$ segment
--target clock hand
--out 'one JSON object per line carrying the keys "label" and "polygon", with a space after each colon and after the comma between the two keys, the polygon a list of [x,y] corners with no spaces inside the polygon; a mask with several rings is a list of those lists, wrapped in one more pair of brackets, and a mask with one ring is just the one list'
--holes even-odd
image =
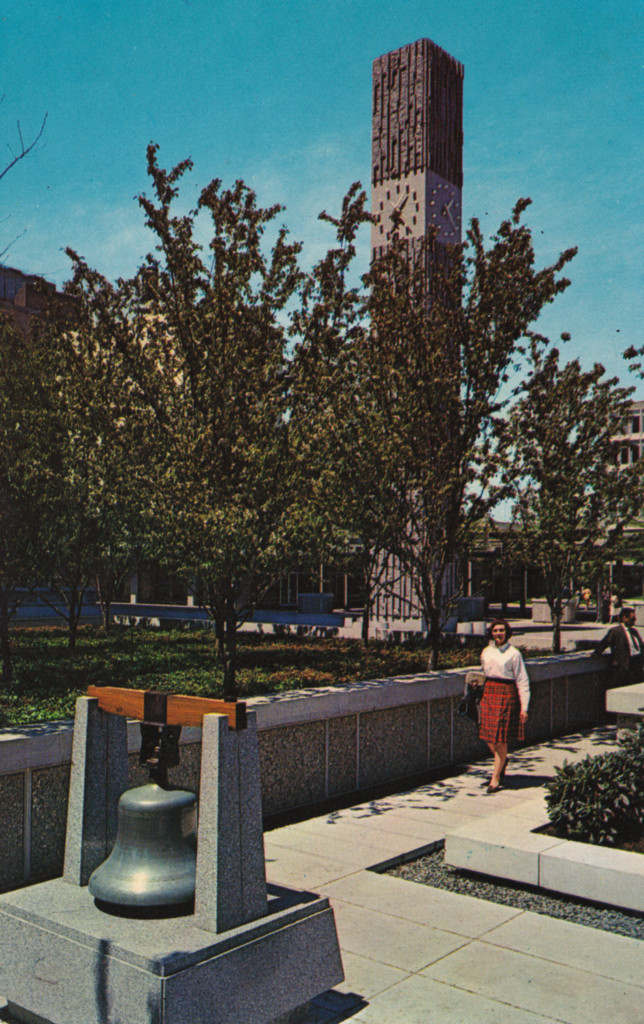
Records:
{"label": "clock hand", "polygon": [[443,209],[443,215],[448,217],[453,227],[456,228],[456,225],[451,209],[455,200],[451,200],[447,203],[446,203]]}
{"label": "clock hand", "polygon": [[409,197],[406,193],[399,202],[393,207],[400,213],[407,202]]}

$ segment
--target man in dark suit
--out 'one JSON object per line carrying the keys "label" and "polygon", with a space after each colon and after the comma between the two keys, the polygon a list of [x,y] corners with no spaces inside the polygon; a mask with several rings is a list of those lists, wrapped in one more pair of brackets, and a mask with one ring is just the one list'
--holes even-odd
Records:
{"label": "man in dark suit", "polygon": [[615,687],[627,685],[641,681],[642,676],[643,642],[641,637],[635,626],[635,609],[626,606],[621,609],[619,616],[619,624],[611,628],[600,642],[593,653],[593,657],[599,657],[608,646],[611,653],[612,680],[611,685]]}

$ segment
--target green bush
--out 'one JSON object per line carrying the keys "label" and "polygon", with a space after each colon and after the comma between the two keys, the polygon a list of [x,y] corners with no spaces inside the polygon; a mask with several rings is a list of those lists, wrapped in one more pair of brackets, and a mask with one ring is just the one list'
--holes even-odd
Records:
{"label": "green bush", "polygon": [[615,845],[638,835],[644,823],[644,723],[620,741],[621,750],[591,757],[572,765],[565,762],[562,767],[556,769],[554,778],[546,785],[546,800],[549,818],[561,835],[583,841],[606,845]]}

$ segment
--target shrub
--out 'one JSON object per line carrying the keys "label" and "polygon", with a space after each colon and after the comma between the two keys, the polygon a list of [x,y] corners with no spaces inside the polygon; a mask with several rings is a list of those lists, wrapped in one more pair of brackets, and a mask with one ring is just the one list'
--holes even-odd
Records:
{"label": "shrub", "polygon": [[549,818],[560,834],[573,839],[612,846],[638,834],[644,824],[644,723],[620,740],[621,750],[586,758],[582,761],[572,765],[564,761],[563,767],[555,769],[555,776],[546,786],[546,800]]}

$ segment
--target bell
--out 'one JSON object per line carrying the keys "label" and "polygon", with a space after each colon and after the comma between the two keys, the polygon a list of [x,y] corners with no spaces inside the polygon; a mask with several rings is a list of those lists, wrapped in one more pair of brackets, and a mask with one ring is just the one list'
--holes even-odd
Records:
{"label": "bell", "polygon": [[119,800],[117,840],[111,854],[91,875],[88,885],[90,893],[102,903],[114,905],[122,914],[125,908],[176,908],[182,904],[187,904],[194,898],[196,867],[196,798],[193,793],[176,789],[167,789],[155,782],[126,791]]}

